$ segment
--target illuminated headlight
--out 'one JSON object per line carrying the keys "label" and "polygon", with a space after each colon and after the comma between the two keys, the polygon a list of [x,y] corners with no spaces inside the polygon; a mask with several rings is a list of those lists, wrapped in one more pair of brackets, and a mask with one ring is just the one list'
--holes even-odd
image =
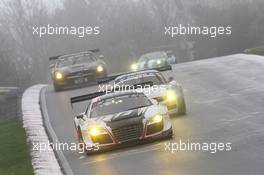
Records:
{"label": "illuminated headlight", "polygon": [[138,69],[138,65],[135,63],[131,65],[131,70],[133,71],[137,71]]}
{"label": "illuminated headlight", "polygon": [[94,137],[97,136],[104,134],[106,134],[107,133],[105,129],[99,126],[95,126],[91,127],[89,130],[88,128],[88,133],[89,135]]}
{"label": "illuminated headlight", "polygon": [[60,80],[63,79],[63,72],[55,72],[55,78],[56,80]]}
{"label": "illuminated headlight", "polygon": [[159,58],[156,62],[156,64],[160,65],[162,62]]}
{"label": "illuminated headlight", "polygon": [[173,102],[177,101],[177,95],[175,90],[166,90],[164,96],[166,102]]}
{"label": "illuminated headlight", "polygon": [[100,66],[97,66],[97,72],[99,72],[99,73],[104,71],[104,69],[102,65],[98,65]]}
{"label": "illuminated headlight", "polygon": [[163,116],[158,114],[154,116],[149,119],[148,124],[149,125],[158,123],[162,122],[163,118]]}

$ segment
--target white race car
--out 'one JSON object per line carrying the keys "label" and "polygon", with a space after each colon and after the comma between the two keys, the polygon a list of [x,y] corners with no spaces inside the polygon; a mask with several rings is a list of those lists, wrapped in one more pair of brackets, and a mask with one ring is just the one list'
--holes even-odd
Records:
{"label": "white race car", "polygon": [[128,73],[123,75],[118,76],[114,81],[114,84],[115,88],[119,88],[132,91],[131,90],[131,88],[126,88],[131,86],[138,92],[142,92],[147,96],[150,98],[154,99],[161,103],[166,105],[168,109],[170,115],[181,114],[185,114],[186,112],[186,108],[184,95],[183,90],[180,84],[171,78],[168,81],[159,71],[153,70],[147,70],[145,71],[141,71],[132,73]]}
{"label": "white race car", "polygon": [[163,105],[154,100],[149,98],[142,93],[132,92],[113,92],[109,94],[104,94],[104,92],[99,92],[91,94],[71,98],[71,104],[88,100],[85,111],[74,118],[74,122],[77,133],[79,144],[85,145],[86,153],[91,153],[113,148],[116,146],[139,141],[149,140],[153,140],[172,137],[173,131],[167,108]]}
{"label": "white race car", "polygon": [[155,52],[152,52],[142,55],[137,62],[131,65],[131,69],[132,71],[136,71],[152,69],[159,69],[163,67],[167,67],[173,64],[177,64],[178,62],[178,61],[174,54],[170,51],[159,51]]}

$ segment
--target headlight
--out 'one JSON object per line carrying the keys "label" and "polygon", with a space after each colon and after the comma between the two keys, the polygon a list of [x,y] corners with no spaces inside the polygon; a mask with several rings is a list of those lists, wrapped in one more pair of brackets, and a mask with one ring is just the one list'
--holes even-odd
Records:
{"label": "headlight", "polygon": [[156,64],[160,65],[162,62],[159,58],[156,62]]}
{"label": "headlight", "polygon": [[149,119],[148,124],[149,125],[162,122],[163,118],[163,116],[158,114],[159,115],[156,115],[153,117]]}
{"label": "headlight", "polygon": [[166,102],[173,102],[177,100],[177,95],[175,90],[166,90],[164,96]]}
{"label": "headlight", "polygon": [[99,126],[94,126],[89,129],[88,130],[89,135],[92,136],[97,136],[103,134],[107,133],[105,132],[107,131],[103,128]]}
{"label": "headlight", "polygon": [[138,69],[138,65],[135,63],[131,65],[131,70],[133,71],[137,71]]}
{"label": "headlight", "polygon": [[98,65],[100,66],[97,66],[97,72],[103,72],[104,70],[103,66],[102,65]]}
{"label": "headlight", "polygon": [[63,72],[58,72],[60,71],[56,72],[55,73],[55,79],[58,80],[64,79],[63,78]]}

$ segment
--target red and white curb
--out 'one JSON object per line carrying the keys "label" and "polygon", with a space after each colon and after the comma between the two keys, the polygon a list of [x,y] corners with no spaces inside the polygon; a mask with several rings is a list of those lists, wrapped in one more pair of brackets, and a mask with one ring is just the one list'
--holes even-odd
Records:
{"label": "red and white curb", "polygon": [[61,175],[63,174],[60,167],[55,155],[52,149],[38,150],[34,149],[33,145],[44,143],[49,143],[49,139],[47,134],[45,128],[40,107],[40,95],[41,89],[47,85],[36,85],[27,89],[24,93],[22,99],[22,107],[23,123],[23,127],[25,128],[27,136],[27,140],[31,145],[31,155],[34,174],[39,175]]}

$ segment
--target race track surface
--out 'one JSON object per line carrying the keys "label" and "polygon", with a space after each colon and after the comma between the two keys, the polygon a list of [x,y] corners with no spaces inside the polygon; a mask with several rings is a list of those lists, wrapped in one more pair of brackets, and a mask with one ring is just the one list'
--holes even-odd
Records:
{"label": "race track surface", "polygon": [[[166,77],[173,76],[184,88],[187,107],[187,115],[172,118],[174,134],[174,138],[170,140],[159,141],[152,143],[130,147],[109,152],[90,156],[73,151],[65,151],[63,152],[74,174],[79,175],[133,175],[137,174],[148,175],[219,175],[227,174],[238,175],[263,175],[264,171],[264,79],[264,57],[239,54],[234,55],[192,62],[180,64],[173,66],[173,72],[165,72]],[[46,92],[46,100],[51,124],[60,142],[78,142],[73,123],[73,113],[70,104],[69,97],[90,93],[97,90],[97,86],[71,90],[55,93],[52,86],[48,86]],[[172,153],[165,149],[165,143],[172,142],[178,143],[179,140],[193,142],[206,143],[219,142],[232,142],[232,151],[219,151],[213,154],[208,151],[177,151]]]}

